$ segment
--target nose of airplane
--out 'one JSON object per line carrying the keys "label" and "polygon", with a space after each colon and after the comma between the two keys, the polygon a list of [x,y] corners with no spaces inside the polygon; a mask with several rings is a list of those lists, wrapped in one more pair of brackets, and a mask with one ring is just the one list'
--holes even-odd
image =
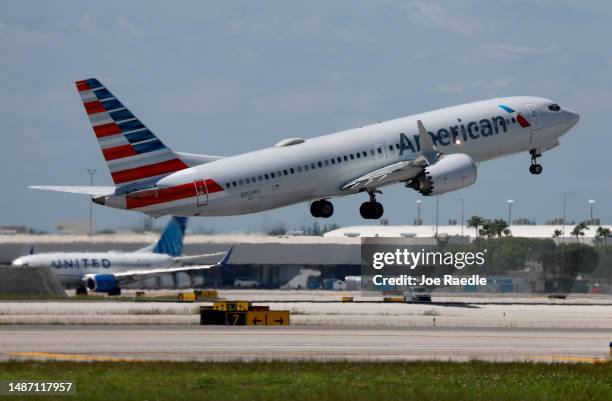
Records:
{"label": "nose of airplane", "polygon": [[19,258],[17,258],[10,264],[13,266],[23,266],[24,264],[24,263],[23,259]]}
{"label": "nose of airplane", "polygon": [[573,126],[578,122],[580,118],[579,114],[574,111],[570,109],[565,108],[563,109],[566,115],[567,121],[571,126]]}

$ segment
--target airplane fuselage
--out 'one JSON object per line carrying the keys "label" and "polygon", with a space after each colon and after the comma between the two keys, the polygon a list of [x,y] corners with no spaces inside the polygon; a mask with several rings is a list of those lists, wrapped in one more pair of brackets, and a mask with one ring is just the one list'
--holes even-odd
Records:
{"label": "airplane fuselage", "polygon": [[157,216],[172,214],[184,216],[220,216],[252,213],[313,200],[343,196],[354,193],[342,188],[346,183],[372,171],[396,162],[414,160],[420,153],[417,119],[422,121],[438,150],[445,155],[460,153],[470,155],[477,163],[520,152],[533,151],[539,153],[559,145],[560,137],[576,124],[579,115],[567,109],[551,110],[552,100],[535,97],[506,97],[470,103],[379,123],[305,140],[288,140],[273,147],[225,158],[172,173],[157,182],[154,190],[136,194],[119,194],[96,199],[96,202],[112,207],[138,211]]}
{"label": "airplane fuselage", "polygon": [[61,284],[67,287],[77,287],[83,285],[83,277],[88,274],[103,274],[116,273],[129,270],[165,268],[172,266],[174,262],[171,256],[163,254],[144,252],[127,253],[115,252],[86,253],[80,252],[59,252],[57,253],[48,253],[23,256],[13,261],[12,265],[18,267],[22,266],[41,267],[48,267],[58,278]]}

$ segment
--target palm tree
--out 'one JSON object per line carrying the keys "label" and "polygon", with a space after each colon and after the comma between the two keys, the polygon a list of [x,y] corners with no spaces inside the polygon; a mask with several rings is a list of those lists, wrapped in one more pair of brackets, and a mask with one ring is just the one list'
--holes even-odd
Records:
{"label": "palm tree", "polygon": [[589,229],[585,222],[581,222],[575,226],[571,233],[571,235],[575,236],[577,240],[578,244],[580,244],[579,237],[585,235],[585,230]]}
{"label": "palm tree", "polygon": [[597,228],[596,236],[599,238],[600,242],[603,242],[603,247],[607,246],[607,237],[611,235],[611,231],[609,228],[601,227],[601,226]]}
{"label": "palm tree", "polygon": [[558,229],[555,229],[552,236],[553,238],[557,238],[561,237],[562,233],[562,231]]}
{"label": "palm tree", "polygon": [[467,227],[474,228],[476,233],[476,237],[479,237],[480,232],[479,231],[479,227],[483,225],[485,221],[482,217],[478,216],[471,216],[467,221]]}
{"label": "palm tree", "polygon": [[493,234],[501,238],[504,231],[508,228],[508,224],[505,220],[501,219],[496,219],[491,222],[491,227]]}

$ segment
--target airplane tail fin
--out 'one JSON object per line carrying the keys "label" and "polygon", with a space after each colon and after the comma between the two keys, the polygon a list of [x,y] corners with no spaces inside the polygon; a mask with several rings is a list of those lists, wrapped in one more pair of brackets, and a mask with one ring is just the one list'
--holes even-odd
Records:
{"label": "airplane tail fin", "polygon": [[167,147],[105,87],[95,77],[75,82],[81,98],[104,157],[108,165],[114,183],[118,186],[133,185],[137,186],[142,181],[149,182],[175,172],[189,167],[177,154]]}
{"label": "airplane tail fin", "polygon": [[157,242],[152,250],[155,253],[166,254],[173,257],[178,257],[182,255],[184,234],[186,229],[187,221],[187,217],[179,217],[173,216],[168,223],[161,236],[158,242]]}

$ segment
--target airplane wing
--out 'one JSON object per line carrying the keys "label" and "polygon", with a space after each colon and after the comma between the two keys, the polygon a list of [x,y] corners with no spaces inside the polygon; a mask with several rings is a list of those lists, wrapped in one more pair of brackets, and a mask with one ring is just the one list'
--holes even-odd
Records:
{"label": "airplane wing", "polygon": [[372,171],[353,180],[347,183],[341,187],[342,190],[354,192],[365,189],[372,190],[382,186],[410,180],[422,172],[424,168],[436,162],[440,156],[440,154],[433,143],[421,120],[417,121],[421,154],[414,159],[397,162]]}
{"label": "airplane wing", "polygon": [[87,286],[91,289],[95,289],[89,286],[90,281],[96,282],[95,287],[99,287],[100,279],[106,282],[105,289],[95,290],[99,292],[106,292],[115,288],[119,288],[124,285],[145,280],[149,278],[167,274],[178,273],[183,272],[187,273],[205,270],[215,267],[227,267],[229,259],[233,251],[233,246],[226,252],[221,252],[226,255],[217,263],[208,265],[199,265],[175,267],[152,269],[145,269],[131,270],[107,274],[88,274],[84,276],[84,281],[88,283]]}
{"label": "airplane wing", "polygon": [[413,178],[421,172],[426,165],[422,165],[416,158],[415,160],[403,161],[394,163],[378,169],[361,176],[349,182],[342,186],[342,190],[351,191],[356,191],[364,189],[374,189],[386,185],[408,180]]}
{"label": "airplane wing", "polygon": [[225,252],[216,252],[214,253],[203,254],[195,255],[188,255],[176,257],[173,258],[174,261],[180,263],[188,263],[191,261],[200,259],[208,257],[224,255],[227,253]]}
{"label": "airplane wing", "polygon": [[34,189],[52,191],[72,193],[79,194],[84,194],[94,196],[102,196],[107,195],[114,194],[116,187],[104,186],[29,186],[30,189]]}
{"label": "airplane wing", "polygon": [[220,265],[218,264],[214,264],[210,265],[199,265],[168,268],[135,270],[113,273],[113,275],[118,285],[121,286],[128,284],[145,280],[152,277],[156,277],[161,275],[184,272],[187,273],[210,269],[210,268]]}

